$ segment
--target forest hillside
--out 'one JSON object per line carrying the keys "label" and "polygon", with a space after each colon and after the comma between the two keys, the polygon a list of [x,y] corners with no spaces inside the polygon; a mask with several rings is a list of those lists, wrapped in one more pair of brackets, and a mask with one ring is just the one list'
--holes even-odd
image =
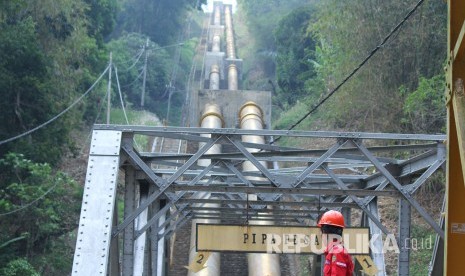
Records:
{"label": "forest hillside", "polygon": [[[146,118],[157,116],[164,124],[183,125],[183,108],[194,58],[204,26],[204,13],[200,8],[207,0],[59,0],[10,0],[0,2],[0,145],[0,275],[67,275],[70,271],[78,217],[82,198],[82,179],[85,172],[87,138],[93,123],[107,123],[107,109],[111,123],[146,123]],[[273,92],[273,129],[331,130],[416,133],[444,133],[446,111],[443,98],[444,77],[442,69],[446,58],[446,5],[445,1],[425,0],[416,8],[417,1],[328,0],[238,0],[238,9],[234,17],[239,55],[244,61],[243,88],[253,90],[268,90]],[[429,186],[434,193],[442,190],[443,176],[437,176],[434,183]],[[427,236],[429,229],[416,228]],[[412,15],[405,21],[405,15],[413,9]],[[362,63],[376,48],[376,53]],[[396,32],[391,31],[404,20]]]}
{"label": "forest hillside", "polygon": [[[87,149],[91,126],[96,123],[107,123],[107,109],[111,123],[146,124],[146,117],[158,117],[173,124],[180,124],[182,105],[190,67],[202,26],[198,25],[204,15],[200,8],[204,1],[170,0],[151,1],[145,0],[13,0],[0,2],[0,107],[0,255],[0,275],[68,275],[71,267],[82,195],[83,174],[85,175]],[[167,107],[172,104],[170,115]],[[141,97],[142,89],[147,92]]]}
{"label": "forest hillside", "polygon": [[[254,1],[240,0],[240,13],[247,27],[248,37],[253,37],[253,53],[246,48],[243,53],[244,60],[249,64],[245,82],[249,89],[265,89],[274,91],[274,105],[281,111],[273,126],[278,129],[285,129],[291,126],[298,114],[303,114],[316,105],[343,82],[373,50],[377,48],[390,33],[416,5],[417,1],[374,1],[369,0],[341,1],[301,1],[297,0],[283,1]],[[316,112],[298,126],[302,129],[341,129],[355,131],[367,131],[433,133],[445,133],[445,108],[442,91],[444,86],[443,67],[446,58],[447,32],[447,4],[440,1],[424,1],[408,19],[352,77]],[[243,34],[238,33],[240,43],[247,44],[247,39],[241,40]]]}

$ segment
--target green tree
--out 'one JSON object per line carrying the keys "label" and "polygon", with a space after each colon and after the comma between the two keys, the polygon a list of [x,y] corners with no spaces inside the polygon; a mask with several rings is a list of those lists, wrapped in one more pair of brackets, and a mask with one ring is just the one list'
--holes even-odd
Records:
{"label": "green tree", "polygon": [[[127,103],[137,108],[141,108],[141,97],[143,86],[143,75],[145,54],[148,54],[144,107],[162,117],[164,114],[160,109],[162,102],[166,100],[167,96],[167,86],[169,82],[169,74],[171,70],[171,59],[167,50],[153,42],[149,40],[149,46],[145,48],[147,37],[138,33],[130,33],[118,39],[108,42],[108,49],[112,51],[114,56],[114,62],[118,68],[120,84]],[[120,105],[119,98],[116,94],[113,98],[114,105]],[[112,91],[117,91],[116,85]]]}
{"label": "green tree", "polygon": [[[181,45],[174,44],[167,47],[163,47],[149,40],[149,44],[146,48],[147,37],[138,33],[131,33],[109,42],[108,49],[113,52],[114,62],[118,68],[118,73],[122,92],[124,96],[126,104],[137,109],[141,109],[141,96],[143,88],[143,74],[145,59],[145,55],[148,54],[147,69],[144,103],[144,108],[156,114],[161,118],[166,118],[169,96],[170,92],[172,95],[171,100],[170,123],[179,123],[181,114],[180,110],[185,98],[186,80],[190,72],[185,68],[189,68],[193,58],[198,39],[191,39],[185,42]],[[113,105],[120,105],[119,96],[113,95]],[[175,60],[173,51],[169,52],[169,50],[179,51],[179,60]],[[113,91],[117,94],[118,89],[115,84]]]}
{"label": "green tree", "polygon": [[122,10],[118,17],[116,30],[112,37],[118,37],[125,33],[139,33],[147,36],[156,43],[163,46],[178,42],[178,38],[186,22],[187,14],[191,9],[198,9],[201,5],[206,3],[206,0],[193,1],[183,0],[162,0],[158,1],[144,0],[121,0]]}
{"label": "green tree", "polygon": [[0,269],[1,275],[6,276],[40,276],[40,275],[32,266],[27,260],[23,259],[16,259],[12,261],[11,261],[2,269]]}
{"label": "green tree", "polygon": [[420,79],[418,87],[415,91],[411,92],[406,91],[405,88],[401,88],[402,93],[407,95],[403,107],[403,117],[402,121],[408,131],[423,133],[444,133],[446,125],[446,108],[444,103],[443,92],[445,85],[445,77],[441,74],[428,79],[421,77]]}
{"label": "green tree", "polygon": [[104,39],[108,37],[112,32],[116,24],[116,19],[118,12],[118,4],[117,0],[85,0],[88,6],[86,10],[86,14],[89,21],[88,28],[88,32],[90,37],[94,37],[97,41],[100,46],[103,46]]}
{"label": "green tree", "polygon": [[292,106],[299,99],[306,97],[308,93],[305,86],[306,81],[315,77],[315,71],[313,67],[315,44],[313,38],[307,33],[307,27],[311,18],[311,10],[310,7],[294,10],[282,19],[274,31],[275,42],[277,50],[276,63],[276,77],[279,87],[278,94],[274,102],[281,104],[286,103]]}
{"label": "green tree", "polygon": [[75,182],[63,173],[59,172],[53,172],[49,164],[35,163],[29,160],[25,159],[23,155],[8,153],[0,162],[0,217],[2,221],[0,225],[0,245],[5,245],[0,247],[0,267],[18,267],[18,265],[12,266],[11,262],[21,258],[26,258],[37,270],[45,275],[63,275],[71,269],[72,249],[69,244],[69,235],[76,226],[80,206],[79,201],[82,191]]}
{"label": "green tree", "polygon": [[[302,51],[296,48],[288,49],[287,39],[296,39],[301,42],[305,43],[309,42],[309,37],[305,35],[306,26],[302,26],[299,22],[293,21],[292,18],[297,15],[299,9],[307,9],[315,1],[301,0],[274,0],[270,1],[266,0],[249,1],[245,0],[238,0],[238,10],[235,17],[235,24],[239,55],[244,61],[244,88],[254,90],[273,90],[273,103],[282,109],[288,108],[289,103],[295,103],[296,95],[302,91],[294,91],[295,78],[289,76],[297,72],[292,67],[306,67],[301,55],[311,55],[311,52]],[[242,24],[246,24],[247,31],[243,30]],[[303,78],[305,73],[298,72]],[[285,33],[286,27],[291,33]],[[275,84],[278,77],[280,84]],[[288,15],[294,11],[297,12],[293,15]],[[301,20],[306,20],[304,15]],[[302,82],[298,79],[297,83]]]}
{"label": "green tree", "polygon": [[[41,0],[36,1],[16,0],[14,1],[2,1],[0,15],[0,86],[3,96],[0,101],[2,125],[0,127],[0,140],[6,139],[33,128],[50,119],[68,106],[89,87],[104,67],[101,56],[101,52],[93,38],[89,37],[87,31],[86,4],[82,1],[63,1]],[[0,157],[9,151],[27,152],[28,157],[37,161],[55,163],[59,161],[64,152],[73,147],[73,143],[68,134],[81,123],[83,116],[92,107],[92,103],[84,103],[46,128],[36,132],[24,139],[0,146]]]}
{"label": "green tree", "polygon": [[[333,126],[350,129],[378,131],[400,131],[399,123],[401,118],[403,97],[398,91],[400,86],[404,86],[408,91],[412,91],[417,87],[419,78],[423,76],[429,78],[441,72],[446,53],[446,4],[438,1],[426,1],[388,42],[333,98],[327,105],[327,117]],[[308,26],[318,41],[317,66],[318,78],[324,82],[326,89],[322,91],[322,95],[331,90],[349,74],[383,39],[416,3],[416,1],[382,1],[374,3],[369,0],[342,1],[331,0],[320,2],[315,13],[316,21]]]}
{"label": "green tree", "polygon": [[274,31],[277,27],[281,18],[285,17],[288,13],[292,11],[308,5],[310,1],[298,0],[257,0],[253,1],[245,0],[238,0],[238,3],[241,9],[245,14],[250,32],[256,37],[256,49],[260,52],[275,51],[275,40],[273,34]]}

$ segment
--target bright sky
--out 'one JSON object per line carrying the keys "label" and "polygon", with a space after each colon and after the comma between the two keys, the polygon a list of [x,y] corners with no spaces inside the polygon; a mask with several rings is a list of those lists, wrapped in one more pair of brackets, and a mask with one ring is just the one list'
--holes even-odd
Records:
{"label": "bright sky", "polygon": [[[213,11],[213,2],[216,1],[221,1],[221,0],[208,0],[207,2],[207,6],[204,5],[203,7],[204,11],[211,12]],[[237,5],[237,1],[235,0],[222,0],[222,2],[225,4],[232,4],[233,6],[233,12],[237,11],[236,10]]]}

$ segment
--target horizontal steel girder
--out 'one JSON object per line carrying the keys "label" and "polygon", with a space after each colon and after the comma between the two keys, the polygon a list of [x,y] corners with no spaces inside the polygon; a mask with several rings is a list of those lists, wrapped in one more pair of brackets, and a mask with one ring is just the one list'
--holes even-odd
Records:
{"label": "horizontal steel girder", "polygon": [[228,186],[194,186],[172,185],[169,190],[172,191],[203,191],[227,193],[276,193],[290,195],[290,194],[305,195],[331,195],[346,196],[350,195],[357,196],[376,196],[397,197],[401,196],[399,192],[394,190],[385,190],[379,191],[373,190],[353,189],[339,190],[335,189],[297,188],[284,188],[262,187],[248,187],[244,186],[240,187],[236,186],[232,187]]}
{"label": "horizontal steel girder", "polygon": [[407,140],[430,141],[443,142],[447,136],[443,135],[415,134],[381,133],[347,132],[323,131],[307,131],[271,130],[250,130],[242,129],[220,128],[216,129],[187,127],[152,127],[144,126],[122,125],[108,125],[96,124],[94,126],[94,130],[116,130],[124,132],[131,132],[135,134],[162,136],[165,134],[172,133],[180,136],[173,136],[182,139],[183,135],[202,134],[214,134],[235,135],[239,136],[244,135],[274,136],[297,137],[322,138],[335,138],[358,139],[400,140]]}
{"label": "horizontal steel girder", "polygon": [[255,205],[264,206],[270,205],[271,206],[279,206],[300,207],[318,207],[318,206],[330,208],[341,207],[358,208],[358,204],[350,203],[332,202],[328,203],[324,202],[307,202],[303,201],[299,202],[291,201],[254,201],[240,200],[218,199],[182,199],[178,202],[183,203],[193,204],[198,203],[209,203],[226,205],[227,204],[236,204],[247,205],[247,204],[251,206]]}
{"label": "horizontal steel girder", "polygon": [[[246,146],[261,149],[267,151],[252,153],[257,159],[267,161],[301,161],[305,162],[312,161],[311,156],[320,155],[327,151],[326,150],[320,149],[303,149],[274,146],[267,148],[260,144],[242,143]],[[437,149],[437,143],[428,143],[426,144],[414,144],[406,145],[384,146],[366,147],[372,152],[393,152],[400,151],[423,150]],[[153,162],[171,160],[181,160],[188,159],[194,154],[160,153],[155,153],[141,152],[140,154],[143,160],[147,162]],[[361,155],[348,157],[347,155],[350,154],[359,153],[358,149],[354,147],[339,149],[338,153],[334,154],[335,159],[338,158],[349,162],[357,157],[360,161],[369,160]],[[205,154],[202,158],[209,159],[241,160],[245,160],[244,156],[240,153],[222,153],[218,154]],[[397,161],[394,159],[383,158],[379,160],[392,161]],[[202,142],[208,142],[210,138],[202,138]]]}

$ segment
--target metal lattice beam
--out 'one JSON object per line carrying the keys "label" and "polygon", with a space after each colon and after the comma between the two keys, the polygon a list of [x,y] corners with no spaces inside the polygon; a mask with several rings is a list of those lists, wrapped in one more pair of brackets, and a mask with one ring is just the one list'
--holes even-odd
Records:
{"label": "metal lattice beam", "polygon": [[[112,239],[108,243],[116,242],[124,231],[122,273],[133,271],[135,241],[141,238],[146,239],[153,255],[156,249],[158,240],[169,237],[183,225],[192,219],[212,219],[235,223],[250,221],[272,221],[277,225],[289,224],[306,225],[326,209],[351,208],[362,210],[373,226],[387,233],[388,231],[370,209],[377,197],[402,197],[422,215],[432,225],[433,220],[412,197],[414,192],[436,171],[443,166],[445,155],[441,141],[444,135],[416,135],[392,134],[317,132],[294,131],[288,132],[264,130],[254,131],[220,129],[139,127],[95,126],[104,135],[116,129],[122,133],[121,152],[115,152],[121,156],[121,168],[125,170],[125,206],[123,222],[111,224]],[[134,147],[132,140],[135,134],[154,135],[163,138],[180,138],[192,143],[202,142],[202,146],[191,154],[156,154],[141,153]],[[297,137],[308,139],[325,139],[326,148],[314,149],[280,147],[276,145],[260,145],[239,141],[242,134]],[[403,146],[374,146],[368,147],[361,143],[361,138],[375,140],[402,140]],[[410,157],[398,159],[384,156],[390,150],[415,153]],[[209,148],[219,144],[234,152],[220,154],[206,154]],[[144,200],[138,199],[138,187],[144,183],[150,185]],[[258,171],[242,171],[240,164],[247,160],[256,167]],[[207,167],[197,165],[197,160],[208,159],[212,161]],[[134,222],[143,212],[147,215],[135,229]],[[281,166],[270,169],[262,162],[277,162]],[[208,193],[217,198],[196,198],[197,193]],[[257,194],[258,201],[247,200],[247,194]],[[166,205],[159,210],[157,203],[162,198],[166,200]],[[199,204],[217,204],[216,208],[199,207]],[[248,148],[255,148],[262,151],[253,153],[249,152]],[[151,256],[147,260],[156,264],[155,257]],[[205,137],[199,134],[208,134],[213,138]]]}

